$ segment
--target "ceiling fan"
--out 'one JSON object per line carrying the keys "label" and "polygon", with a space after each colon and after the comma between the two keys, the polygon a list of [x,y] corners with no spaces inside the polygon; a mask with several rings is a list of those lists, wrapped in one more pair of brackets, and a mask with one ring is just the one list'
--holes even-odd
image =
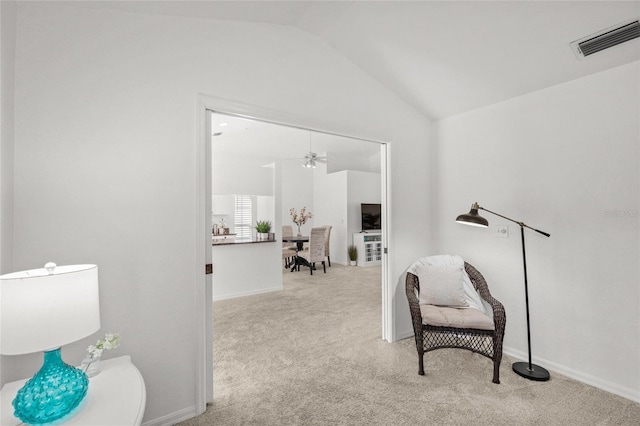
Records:
{"label": "ceiling fan", "polygon": [[323,156],[318,156],[316,153],[312,152],[308,152],[303,159],[305,160],[302,166],[308,168],[315,168],[317,163],[327,164],[327,157]]}
{"label": "ceiling fan", "polygon": [[304,160],[301,167],[310,168],[315,168],[317,163],[327,164],[328,157],[324,156],[319,156],[316,152],[312,152],[311,143],[311,133],[309,133],[309,151],[304,157],[298,158]]}

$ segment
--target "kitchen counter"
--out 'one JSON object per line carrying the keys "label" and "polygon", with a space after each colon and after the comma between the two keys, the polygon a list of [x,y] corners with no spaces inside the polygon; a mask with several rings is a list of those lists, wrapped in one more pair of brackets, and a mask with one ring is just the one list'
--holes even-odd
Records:
{"label": "kitchen counter", "polygon": [[276,239],[257,239],[253,236],[252,239],[240,239],[236,238],[235,234],[229,234],[225,235],[218,235],[212,236],[212,246],[226,245],[230,245],[249,244],[263,243],[276,242]]}

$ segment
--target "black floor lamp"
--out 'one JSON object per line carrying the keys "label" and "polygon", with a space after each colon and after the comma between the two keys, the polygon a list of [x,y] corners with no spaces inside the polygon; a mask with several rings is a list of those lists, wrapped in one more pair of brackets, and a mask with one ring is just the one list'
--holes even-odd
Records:
{"label": "black floor lamp", "polygon": [[531,380],[542,381],[549,380],[550,376],[549,372],[542,367],[532,364],[529,305],[525,247],[524,228],[529,228],[549,238],[550,234],[531,227],[527,225],[486,209],[478,205],[478,203],[474,203],[469,213],[460,215],[456,218],[456,222],[469,225],[484,227],[488,227],[488,220],[478,214],[478,210],[483,210],[515,223],[519,225],[521,230],[522,248],[524,272],[525,299],[526,303],[527,334],[528,342],[528,362],[515,362],[512,367],[514,372],[521,376]]}

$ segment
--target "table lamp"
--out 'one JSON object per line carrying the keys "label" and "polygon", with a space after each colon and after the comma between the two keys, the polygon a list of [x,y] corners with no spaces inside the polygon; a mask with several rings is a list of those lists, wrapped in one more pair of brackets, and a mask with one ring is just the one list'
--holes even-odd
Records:
{"label": "table lamp", "polygon": [[469,213],[459,215],[456,219],[456,222],[463,224],[482,227],[488,227],[488,220],[478,214],[478,210],[483,210],[515,223],[519,225],[521,230],[522,251],[523,259],[524,281],[526,309],[527,332],[528,350],[528,362],[517,362],[512,365],[512,368],[515,373],[530,380],[541,381],[549,380],[550,376],[548,370],[532,363],[532,359],[529,306],[528,287],[525,246],[524,227],[528,228],[545,236],[550,238],[550,234],[540,230],[531,227],[522,222],[518,221],[512,219],[479,206],[477,202],[471,206]]}
{"label": "table lamp", "polygon": [[94,265],[81,265],[57,266],[53,263],[46,263],[45,268],[12,273],[0,276],[0,355],[16,355],[44,351],[43,367],[18,391],[12,403],[15,416],[24,423],[33,424],[47,423],[64,417],[80,404],[88,389],[88,380],[85,372],[62,362],[60,347],[79,340],[96,332],[100,327],[98,280],[98,267]]}

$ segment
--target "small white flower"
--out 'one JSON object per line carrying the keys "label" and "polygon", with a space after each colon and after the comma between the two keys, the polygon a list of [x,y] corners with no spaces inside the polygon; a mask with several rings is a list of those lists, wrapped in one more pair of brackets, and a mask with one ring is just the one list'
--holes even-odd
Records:
{"label": "small white flower", "polygon": [[107,333],[104,340],[98,340],[95,345],[91,345],[87,348],[87,352],[91,358],[95,358],[100,357],[105,350],[114,349],[118,347],[120,342],[120,338],[119,334],[115,333]]}

